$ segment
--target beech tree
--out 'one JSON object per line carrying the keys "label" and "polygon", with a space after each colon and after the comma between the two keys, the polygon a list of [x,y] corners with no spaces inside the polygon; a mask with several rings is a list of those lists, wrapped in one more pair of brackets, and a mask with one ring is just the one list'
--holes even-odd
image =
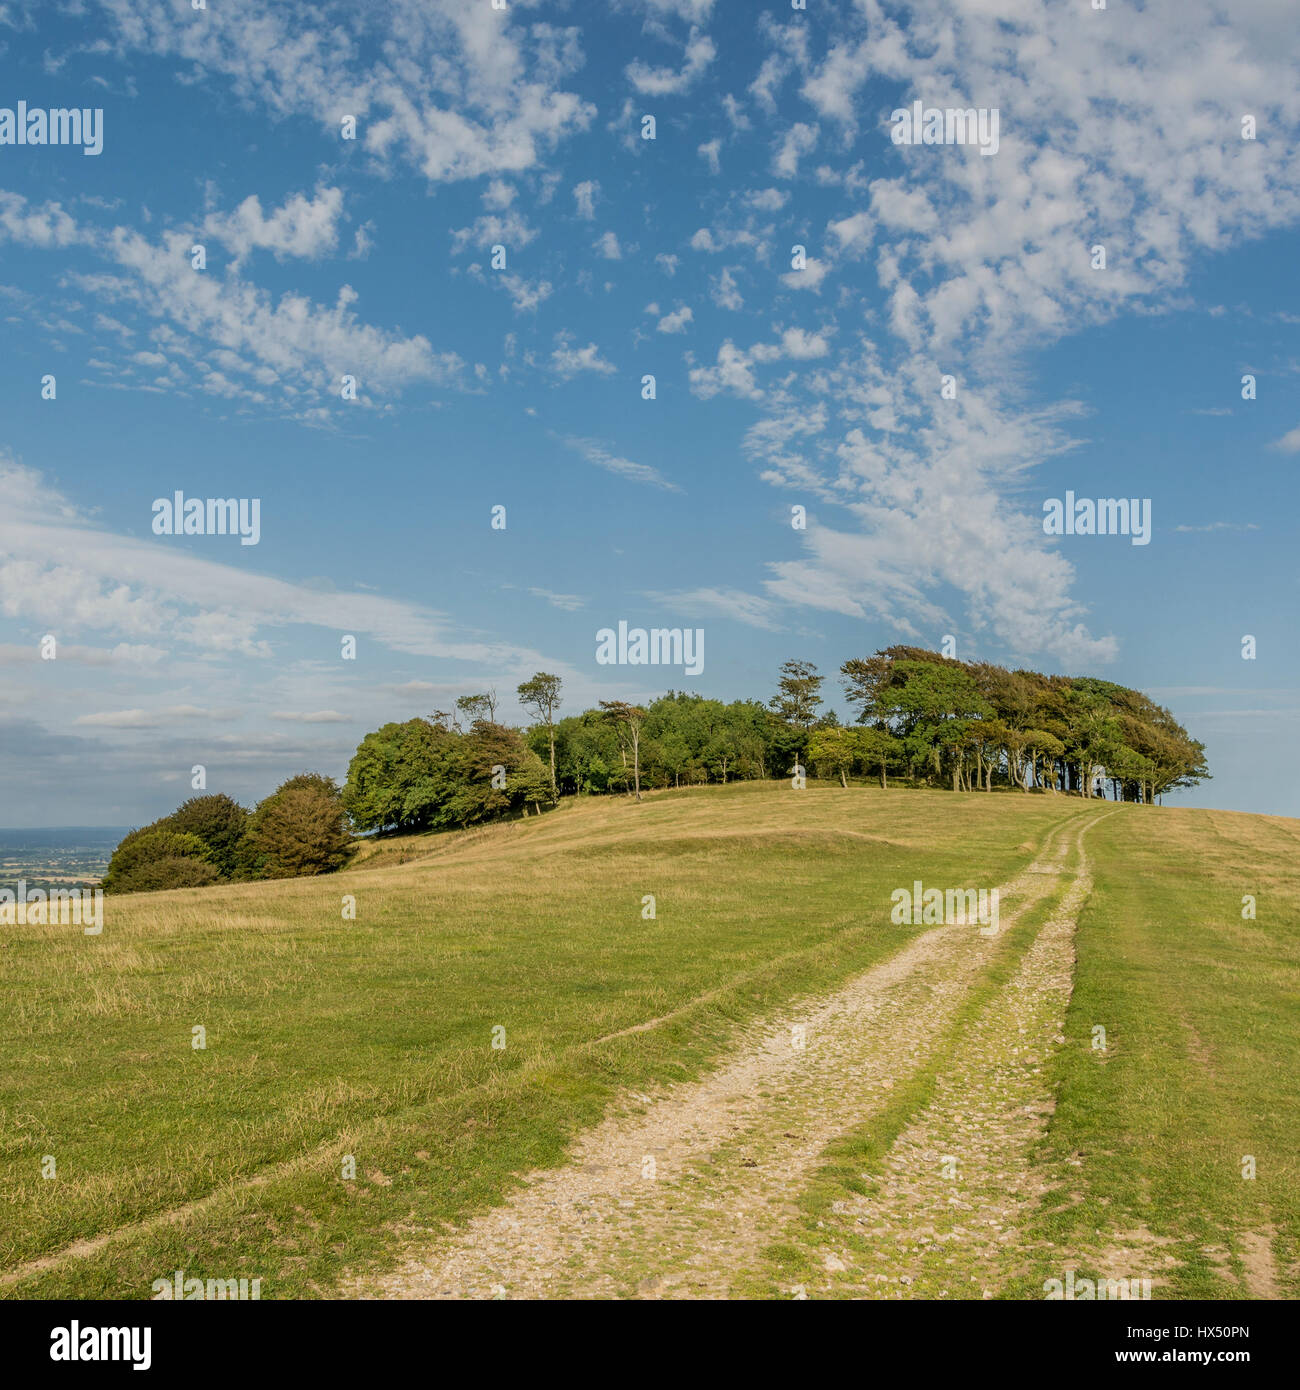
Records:
{"label": "beech tree", "polygon": [[646,718],[646,710],[623,701],[601,701],[600,706],[625,734],[633,759],[635,797],[638,802],[642,799],[640,781],[640,753],[641,731]]}
{"label": "beech tree", "polygon": [[1116,797],[1148,803],[1167,788],[1192,786],[1209,775],[1202,746],[1164,709],[1140,692],[1091,677],[1048,676],[1028,670],[1010,671],[985,663],[965,663],[916,647],[896,646],[844,662],[841,673],[847,698],[857,707],[859,724],[900,738],[911,766],[932,783],[947,769],[953,787],[992,789],[995,777],[1024,790],[1060,787],[1091,798],[1098,775],[1109,779]]}
{"label": "beech tree", "polygon": [[817,674],[817,666],[807,662],[788,660],[782,664],[777,692],[769,703],[769,708],[783,722],[801,730],[810,729],[817,717],[817,710],[823,702],[819,692],[824,678]]}
{"label": "beech tree", "polygon": [[518,686],[517,693],[521,705],[546,726],[549,740],[552,799],[558,801],[558,784],[556,774],[555,735],[555,715],[561,703],[561,693],[562,683],[560,677],[547,673],[537,673],[534,677]]}

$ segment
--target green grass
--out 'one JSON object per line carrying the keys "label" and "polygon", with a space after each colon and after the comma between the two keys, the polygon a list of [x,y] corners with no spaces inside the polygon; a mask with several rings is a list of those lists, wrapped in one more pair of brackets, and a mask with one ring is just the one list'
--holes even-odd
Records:
{"label": "green grass", "polygon": [[[264,1298],[329,1296],[352,1271],[389,1266],[408,1241],[499,1201],[527,1170],[561,1162],[571,1139],[626,1088],[644,1090],[697,1075],[722,1055],[743,1025],[886,958],[913,934],[889,923],[890,891],[913,882],[1002,884],[1025,865],[1048,829],[1083,809],[1073,798],[749,784],[568,804],[549,816],[468,832],[369,845],[354,868],[332,877],[109,899],[103,936],[87,939],[75,927],[7,927],[0,941],[0,1282],[2,1297],[149,1297],[151,1282],[182,1267],[190,1278],[261,1277]],[[1300,822],[1219,813],[1124,807],[1088,834],[1096,889],[1080,920],[1076,988],[1051,1080],[1059,1100],[1039,1162],[1067,1179],[1040,1212],[1034,1238],[1101,1250],[1104,1232],[1146,1230],[1180,1261],[1163,1294],[1236,1296],[1249,1233],[1270,1233],[1280,1287],[1294,1297],[1300,1227],[1297,956],[1300,952]],[[932,1075],[893,1098],[892,1113],[833,1145],[803,1202],[809,1218],[878,1165],[887,1143],[925,1102]],[[1008,976],[1036,917],[1009,931],[953,1028]],[[1039,1298],[1049,1259],[1006,1292]],[[1258,920],[1241,920],[1241,896],[1258,896]],[[1093,1025],[1107,1028],[1107,1053],[1091,1051]],[[67,1246],[103,1240],[91,1253],[63,1259]],[[356,921],[342,920],[343,895],[356,895]],[[656,895],[656,920],[642,919],[642,895]],[[1244,1154],[1256,1157],[1257,1179],[1240,1178]],[[770,1252],[792,1273],[802,1252]],[[193,1026],[207,1028],[207,1049],[191,1049]],[[45,1154],[57,1159],[57,1179],[40,1177]],[[491,1047],[493,1026],[506,1028],[505,1050]],[[349,1153],[358,1177],[340,1176]]]}
{"label": "green grass", "polygon": [[[74,928],[8,928],[2,984],[9,1001],[0,1038],[0,1266],[11,1271],[82,1241],[111,1237],[103,1247],[0,1286],[5,1296],[147,1297],[152,1281],[179,1267],[194,1277],[262,1277],[264,1298],[326,1294],[349,1268],[390,1260],[406,1234],[460,1218],[499,1198],[523,1171],[561,1160],[567,1142],[625,1086],[649,1087],[697,1074],[745,1022],[801,992],[824,988],[900,947],[910,933],[889,923],[889,891],[913,880],[1001,882],[1027,861],[1040,835],[1073,806],[1048,798],[744,785],[570,805],[551,815],[481,831],[385,844],[353,871],[316,880],[224,887],[108,900],[103,936],[86,939]],[[357,920],[342,920],[342,895],[356,895]],[[357,1181],[340,1177],[345,1154],[356,1155]],[[642,919],[642,896],[657,896],[656,920]],[[607,1036],[659,1017],[661,1025],[620,1037]],[[39,1176],[45,1154],[58,1162],[54,1181]],[[206,1028],[206,1050],[191,1048],[193,1026]],[[493,1026],[506,1028],[506,1049],[491,1048]]]}
{"label": "green grass", "polygon": [[935,1047],[929,1062],[919,1067],[910,1079],[890,1092],[890,1100],[861,1125],[841,1135],[823,1152],[823,1161],[798,1199],[802,1218],[797,1240],[778,1242],[764,1251],[764,1265],[754,1271],[745,1291],[749,1297],[781,1298],[792,1285],[814,1282],[820,1272],[820,1258],[829,1248],[853,1250],[861,1244],[850,1229],[823,1232],[824,1220],[835,1203],[851,1195],[873,1197],[891,1147],[913,1119],[922,1113],[932,1097],[944,1060],[960,1047],[966,1032],[999,989],[1011,979],[1024,953],[1058,900],[1052,894],[1026,910],[1011,929],[998,935],[992,957],[976,978]]}
{"label": "green grass", "polygon": [[[1008,1256],[1006,1269],[989,1277],[1001,1297],[1042,1299],[1044,1282],[1073,1266],[1077,1277],[1152,1278],[1155,1298],[1300,1297],[1300,821],[1222,812],[1122,807],[1097,822],[1087,837],[1094,887],[1078,921],[1074,986],[1061,1047],[1049,1068],[1055,1108],[1041,1149],[1032,1159],[1051,1188]],[[946,1054],[1014,968],[1045,909],[1038,909],[1006,936],[931,1060],[870,1121],[831,1144],[799,1201],[803,1216],[754,1272],[747,1292],[766,1297],[817,1277],[825,1248],[855,1250],[853,1231],[821,1224],[832,1204],[856,1194],[870,1195],[895,1138],[925,1107]],[[1242,919],[1244,896],[1256,898],[1256,919]],[[1105,1028],[1104,1051],[1092,1046],[1097,1026]],[[1254,1158],[1255,1177],[1242,1176],[1246,1157]]]}
{"label": "green grass", "polygon": [[[1069,1184],[1045,1209],[1040,1229],[1052,1242],[1106,1247],[1106,1232],[1146,1232],[1158,1239],[1153,1249],[1178,1261],[1165,1272],[1164,1297],[1241,1297],[1249,1287],[1241,1266],[1247,1233],[1271,1237],[1279,1294],[1300,1294],[1300,821],[1168,808],[1154,815],[1120,816],[1101,822],[1089,837],[1096,888],[1079,921],[1075,989],[1054,1077],[1058,1103],[1042,1162],[1062,1164]],[[1257,898],[1256,920],[1242,920],[1244,895]],[[1024,1283],[1032,1287],[1061,1271],[1039,1268]],[[1093,1027],[1105,1027],[1106,1052],[1092,1049]],[[1254,1157],[1257,1177],[1242,1178],[1242,1159]]]}

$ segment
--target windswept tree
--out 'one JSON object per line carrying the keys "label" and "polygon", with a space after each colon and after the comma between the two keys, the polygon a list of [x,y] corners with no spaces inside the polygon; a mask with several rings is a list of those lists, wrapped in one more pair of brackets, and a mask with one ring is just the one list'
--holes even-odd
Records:
{"label": "windswept tree", "polygon": [[980,786],[992,791],[995,776],[1004,775],[1007,786],[1059,788],[1092,797],[1098,777],[1108,777],[1120,798],[1148,803],[1168,787],[1191,786],[1209,775],[1202,744],[1190,738],[1173,716],[1142,693],[1097,678],[1053,676],[1027,670],[1008,671],[988,663],[965,663],[917,648],[896,646],[845,662],[841,669],[849,702],[857,706],[859,724],[900,738],[913,771],[923,769],[931,782],[948,766],[954,788]]}
{"label": "windswept tree", "polygon": [[608,718],[614,721],[632,753],[635,797],[637,801],[641,801],[640,768],[641,734],[647,714],[646,709],[621,701],[601,701],[600,706]]}
{"label": "windswept tree", "polygon": [[792,763],[796,766],[806,758],[809,735],[818,718],[818,709],[823,703],[819,692],[823,681],[814,664],[795,660],[788,660],[781,665],[777,691],[767,704],[773,726],[772,749],[782,764]]}
{"label": "windswept tree", "polygon": [[470,825],[526,810],[527,806],[548,798],[550,782],[543,764],[518,731],[484,720],[478,720],[456,745],[453,766],[454,784],[443,807],[443,822],[454,825]]}
{"label": "windswept tree", "polygon": [[562,678],[548,673],[537,673],[534,677],[518,686],[517,695],[521,705],[540,722],[545,724],[547,730],[550,755],[550,779],[553,800],[558,801],[559,792],[556,771],[555,740],[555,715],[561,704]]}
{"label": "windswept tree", "polygon": [[814,664],[793,660],[782,663],[777,692],[768,704],[771,710],[785,723],[804,730],[811,728],[817,718],[817,711],[823,702],[819,692],[823,681]]}
{"label": "windswept tree", "polygon": [[457,710],[465,719],[467,724],[472,726],[475,722],[482,721],[496,723],[496,712],[497,698],[495,688],[487,692],[471,694],[458,697],[455,702]]}

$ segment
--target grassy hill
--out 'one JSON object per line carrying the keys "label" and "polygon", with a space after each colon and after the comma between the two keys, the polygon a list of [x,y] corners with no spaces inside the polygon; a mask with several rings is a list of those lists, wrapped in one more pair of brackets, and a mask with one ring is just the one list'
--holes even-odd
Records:
{"label": "grassy hill", "polygon": [[[151,1282],[179,1268],[200,1278],[261,1277],[264,1298],[328,1295],[356,1269],[385,1267],[405,1242],[499,1201],[523,1172],[559,1163],[575,1133],[599,1120],[612,1099],[695,1077],[724,1055],[745,1027],[795,998],[820,993],[896,953],[924,929],[890,923],[891,890],[913,884],[990,887],[1012,879],[1060,825],[1111,812],[1089,832],[1095,885],[1078,925],[1076,987],[1062,1047],[1050,1063],[1057,1104],[1041,1163],[1072,1166],[1072,1189],[1043,1199],[1041,1241],[1073,1241],[1103,1225],[1148,1231],[1171,1256],[1166,1291],[1226,1297],[1263,1288],[1245,1264],[1264,1260],[1275,1289],[1295,1295],[1297,1284],[1297,929],[1300,925],[1300,823],[1276,818],[1078,802],[1075,798],[742,784],[568,804],[550,815],[467,832],[373,843],[348,871],[327,877],[110,898],[102,937],[60,927],[8,927],[0,941],[0,981],[7,999],[0,1037],[0,1296],[149,1297]],[[804,1197],[809,1229],[771,1257],[771,1279],[816,1254],[815,1210],[865,1182],[887,1136],[878,1124],[845,1164],[833,1154]],[[971,994],[975,1002],[1029,943],[1010,931]],[[927,1094],[922,1074],[888,1120],[896,1133]],[[1039,1298],[1040,1269],[1026,1266],[1001,1292]],[[1244,894],[1257,898],[1257,919],[1241,919]],[[1090,1046],[1096,1024],[1106,1027],[1106,1053]]]}

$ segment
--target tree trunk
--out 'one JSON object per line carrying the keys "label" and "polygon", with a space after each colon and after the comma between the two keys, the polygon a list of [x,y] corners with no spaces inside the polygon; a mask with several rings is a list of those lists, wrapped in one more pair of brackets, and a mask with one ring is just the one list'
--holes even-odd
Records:
{"label": "tree trunk", "polygon": [[880,783],[882,789],[887,789],[887,780],[886,765],[883,760],[880,766]]}

